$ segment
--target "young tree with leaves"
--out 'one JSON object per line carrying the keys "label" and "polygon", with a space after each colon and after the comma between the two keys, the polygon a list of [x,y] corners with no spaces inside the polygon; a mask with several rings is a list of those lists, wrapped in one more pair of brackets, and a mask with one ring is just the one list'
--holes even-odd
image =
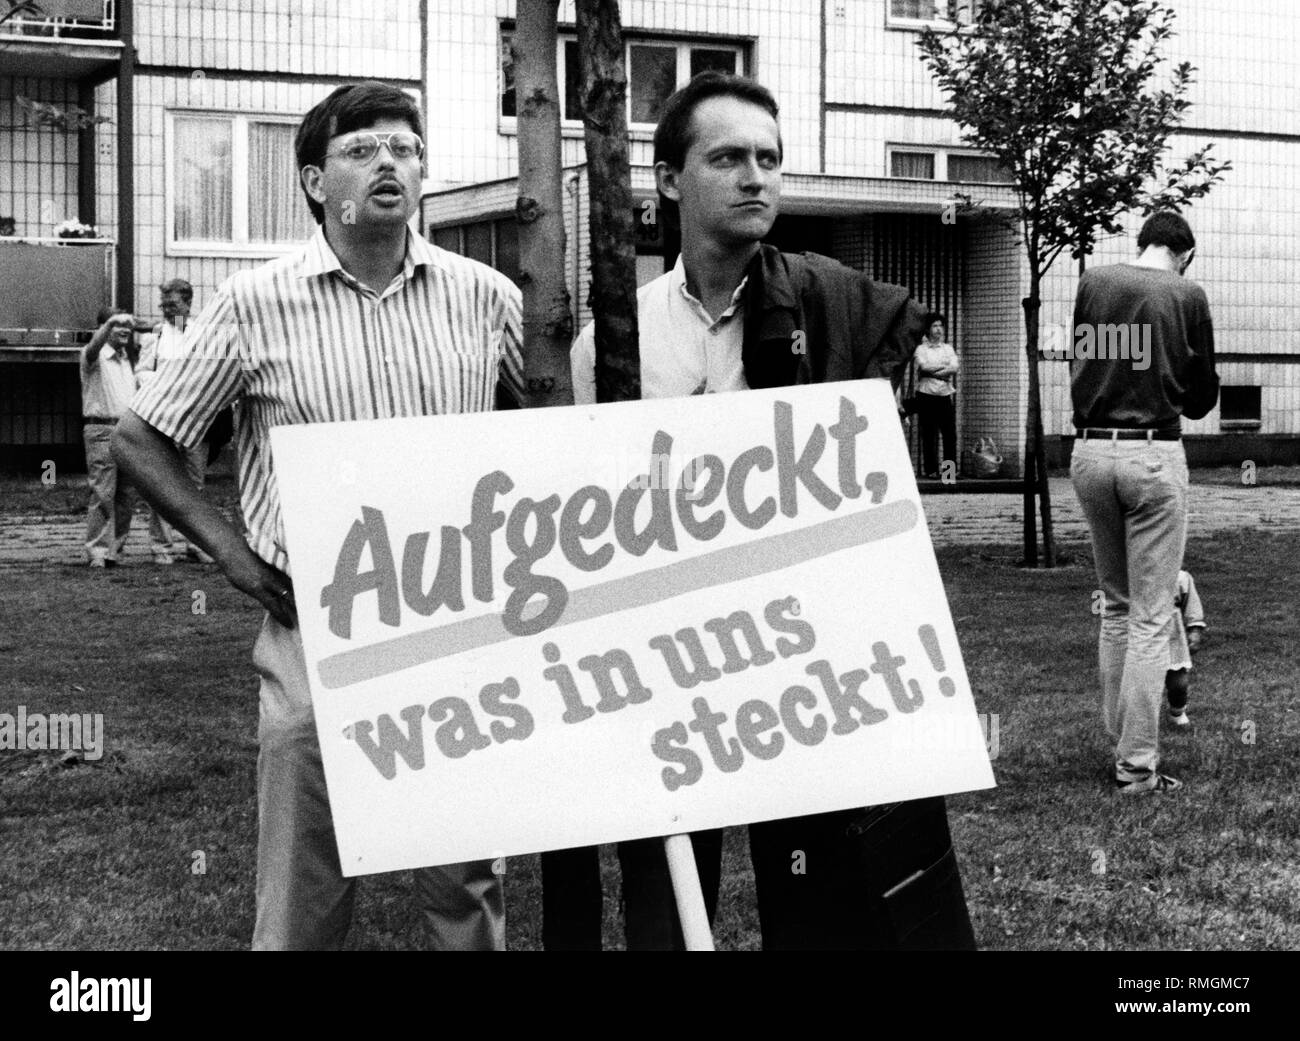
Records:
{"label": "young tree with leaves", "polygon": [[1055,554],[1042,425],[1038,335],[1042,280],[1062,251],[1080,259],[1090,253],[1099,237],[1120,232],[1122,215],[1131,210],[1177,209],[1206,194],[1231,166],[1214,160],[1208,145],[1171,168],[1163,165],[1169,139],[1190,104],[1185,97],[1194,71],[1189,63],[1174,65],[1162,87],[1166,71],[1161,52],[1173,34],[1174,12],[1157,0],[982,0],[970,25],[942,34],[928,27],[918,40],[923,59],[945,95],[967,143],[994,154],[1013,176],[1020,207],[1012,219],[1024,245],[1029,267],[1029,290],[1023,301],[1029,383],[1025,454],[1025,564],[1038,566],[1034,513],[1035,489],[1041,502],[1044,566],[1054,566]]}

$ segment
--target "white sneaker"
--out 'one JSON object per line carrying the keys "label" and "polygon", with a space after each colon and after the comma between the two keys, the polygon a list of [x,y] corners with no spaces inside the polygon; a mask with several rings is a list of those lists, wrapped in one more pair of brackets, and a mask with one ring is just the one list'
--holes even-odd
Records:
{"label": "white sneaker", "polygon": [[1177,727],[1185,727],[1190,725],[1190,721],[1185,708],[1176,710],[1171,707],[1168,710],[1170,722]]}

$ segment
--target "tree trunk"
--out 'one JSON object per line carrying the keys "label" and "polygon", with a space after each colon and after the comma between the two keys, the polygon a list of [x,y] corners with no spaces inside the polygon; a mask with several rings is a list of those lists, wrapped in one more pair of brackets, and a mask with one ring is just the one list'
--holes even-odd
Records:
{"label": "tree trunk", "polygon": [[577,0],[578,41],[582,67],[581,92],[587,163],[589,171],[591,264],[592,274],[591,301],[595,321],[596,391],[598,402],[640,399],[640,390],[633,199],[631,191],[626,106],[627,89],[622,32],[617,0]]}
{"label": "tree trunk", "polygon": [[561,137],[556,62],[558,0],[519,0],[517,26],[511,45],[516,76],[519,169],[516,207],[523,303],[523,347],[525,408],[573,403],[569,356],[573,333],[573,322],[565,276],[565,247],[561,163]]}
{"label": "tree trunk", "polygon": [[1025,491],[1025,565],[1037,567],[1037,541],[1033,533],[1034,493],[1036,489],[1041,506],[1043,541],[1043,567],[1055,567],[1055,552],[1048,477],[1043,439],[1038,351],[1038,326],[1041,306],[1040,289],[1041,276],[1031,271],[1029,295],[1022,300],[1026,329],[1026,350],[1029,378],[1025,459],[1026,476]]}

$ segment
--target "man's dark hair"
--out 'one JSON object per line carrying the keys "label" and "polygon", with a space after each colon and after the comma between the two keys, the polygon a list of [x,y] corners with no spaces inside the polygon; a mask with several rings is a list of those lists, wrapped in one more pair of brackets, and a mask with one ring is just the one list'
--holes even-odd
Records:
{"label": "man's dark hair", "polygon": [[193,289],[191,284],[186,280],[178,278],[174,278],[166,282],[160,284],[159,289],[161,293],[165,294],[173,292],[179,293],[188,305],[193,300]]}
{"label": "man's dark hair", "polygon": [[1147,218],[1139,232],[1138,241],[1139,251],[1153,245],[1166,247],[1175,255],[1182,254],[1195,247],[1195,238],[1187,221],[1179,214],[1171,210],[1157,211]]}
{"label": "man's dark hair", "polygon": [[[676,169],[681,170],[692,140],[691,133],[693,112],[700,103],[713,97],[726,96],[735,97],[764,109],[776,120],[779,113],[779,106],[769,90],[754,80],[741,76],[713,71],[707,71],[697,75],[665,101],[654,137],[654,163],[664,162]],[[778,148],[782,148],[778,131]]]}
{"label": "man's dark hair", "polygon": [[[419,110],[413,99],[401,89],[375,81],[340,86],[306,114],[295,135],[295,148],[298,171],[309,165],[324,167],[328,142],[336,136],[364,129],[385,118],[404,120],[419,137],[424,138],[424,130]],[[317,224],[324,223],[324,208],[308,195],[303,187],[311,213]]]}

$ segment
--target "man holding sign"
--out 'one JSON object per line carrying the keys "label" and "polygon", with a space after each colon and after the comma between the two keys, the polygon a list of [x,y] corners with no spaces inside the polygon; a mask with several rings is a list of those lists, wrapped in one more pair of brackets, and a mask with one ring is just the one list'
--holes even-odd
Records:
{"label": "man holding sign", "polygon": [[[307,114],[297,132],[295,150],[303,190],[319,231],[301,250],[229,279],[188,332],[183,351],[162,361],[154,382],[139,394],[114,435],[114,453],[151,502],[218,563],[231,583],[267,608],[253,658],[261,679],[258,778],[259,826],[256,950],[340,947],[350,923],[355,884],[341,872],[289,571],[276,465],[269,448],[271,427],[491,410],[500,368],[508,382],[518,383],[520,322],[519,292],[508,279],[487,267],[432,247],[407,228],[419,202],[423,148],[421,115],[409,95],[381,83],[342,86]],[[504,945],[503,887],[488,860],[417,871],[416,883],[433,947],[500,950]],[[190,483],[170,442],[195,447],[218,412],[236,403],[241,503],[248,532],[246,541]],[[334,467],[331,479],[343,488],[361,477],[356,463]]]}
{"label": "man holding sign", "polygon": [[[922,334],[924,313],[901,287],[880,284],[825,257],[785,255],[760,241],[770,232],[779,210],[782,156],[777,104],[769,92],[751,79],[704,72],[667,100],[655,136],[656,179],[665,208],[680,215],[681,253],[674,270],[642,288],[638,297],[643,397],[667,397],[900,375]],[[974,943],[941,796],[916,801],[751,824],[749,832],[764,949],[972,948]],[[647,839],[620,844],[630,946],[681,946],[662,843]],[[579,879],[594,877],[577,850],[553,857],[547,883],[558,898],[589,907],[592,902]],[[575,343],[572,355],[575,402],[596,402],[594,327],[588,325]],[[720,835],[717,831],[693,835],[709,913],[716,907]],[[828,428],[833,438],[849,439],[868,424],[858,416]]]}

